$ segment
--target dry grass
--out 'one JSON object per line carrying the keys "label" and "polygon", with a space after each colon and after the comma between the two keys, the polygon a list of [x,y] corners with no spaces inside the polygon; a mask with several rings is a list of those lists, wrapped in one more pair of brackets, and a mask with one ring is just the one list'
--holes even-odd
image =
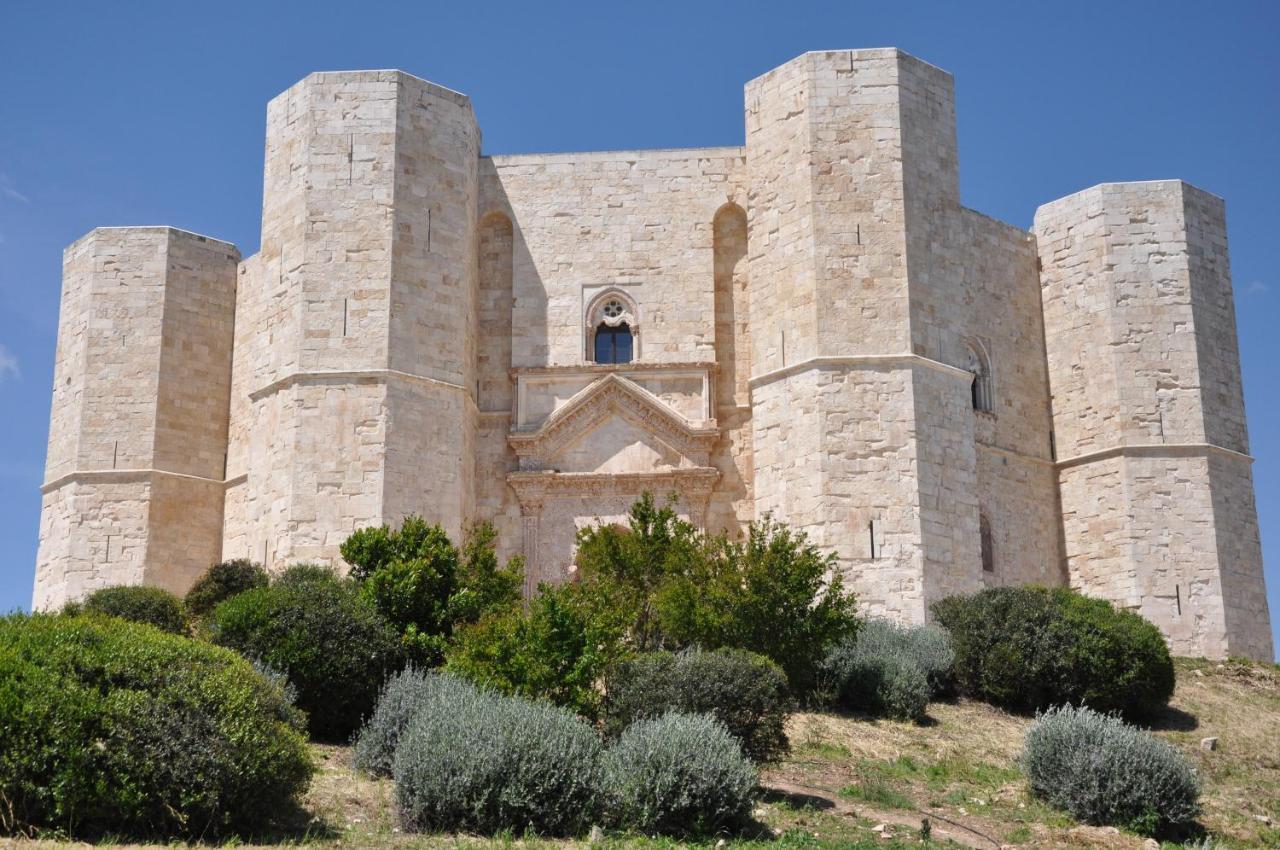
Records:
{"label": "dry grass", "polygon": [[[731,848],[767,850],[841,850],[945,847],[950,846],[1052,848],[1150,848],[1144,839],[1111,829],[1080,826],[1028,796],[1016,765],[1029,719],[1010,716],[981,703],[932,704],[927,722],[921,725],[818,714],[798,714],[791,722],[792,758],[765,773],[765,783],[773,788],[756,811],[759,835],[729,842]],[[1169,712],[1157,722],[1156,733],[1181,747],[1197,764],[1203,780],[1205,813],[1201,821],[1219,848],[1280,848],[1280,667],[1178,660],[1178,688]],[[401,834],[395,821],[392,783],[361,776],[352,767],[349,747],[315,746],[321,769],[305,801],[307,814],[283,843],[329,848],[431,850],[447,848],[565,850],[589,846],[585,841],[526,840],[516,837],[418,836]],[[604,850],[655,850],[688,845],[673,841],[613,835],[595,847]],[[10,842],[25,850],[62,850],[79,845],[50,841]],[[929,818],[936,841],[925,845],[917,838],[921,819]],[[1210,753],[1199,746],[1205,737],[1218,737],[1218,748]]]}
{"label": "dry grass", "polygon": [[[1001,844],[1031,847],[1144,847],[1144,839],[1110,830],[1081,827],[1030,797],[1016,765],[1029,719],[1011,716],[983,704],[964,701],[953,704],[932,704],[925,725],[814,714],[794,716],[790,729],[794,747],[793,759],[770,772],[769,779],[824,790],[843,790],[847,798],[902,809],[904,799],[918,812],[961,823]],[[1280,848],[1280,667],[1178,659],[1178,687],[1168,711],[1153,723],[1155,733],[1180,747],[1198,767],[1204,788],[1202,823],[1219,848]],[[1202,749],[1201,739],[1218,737],[1217,750]]]}

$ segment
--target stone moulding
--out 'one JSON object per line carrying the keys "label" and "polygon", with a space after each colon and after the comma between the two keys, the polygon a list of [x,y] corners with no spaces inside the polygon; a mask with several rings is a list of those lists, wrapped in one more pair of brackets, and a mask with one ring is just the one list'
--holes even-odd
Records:
{"label": "stone moulding", "polygon": [[318,370],[296,371],[279,378],[248,394],[251,401],[257,401],[270,395],[293,386],[334,380],[361,381],[373,383],[391,380],[404,380],[409,382],[438,387],[461,393],[474,401],[471,391],[460,385],[422,375],[389,369],[370,369],[366,370]]}
{"label": "stone moulding", "polygon": [[703,467],[721,431],[714,425],[694,426],[654,395],[635,383],[613,372],[595,381],[550,415],[536,431],[510,433],[507,439],[524,469],[544,463],[565,447],[609,416],[616,415],[634,422],[698,465]]}
{"label": "stone moulding", "polygon": [[1254,460],[1252,456],[1210,443],[1179,443],[1177,444],[1142,444],[1114,446],[1060,460],[1056,464],[1057,468],[1062,469],[1119,456],[1162,457],[1183,457],[1214,453],[1253,464]]}
{"label": "stone moulding", "polygon": [[163,476],[186,480],[223,485],[224,480],[153,468],[133,469],[81,470],[68,473],[41,485],[40,489],[42,493],[47,493],[73,482],[90,479],[113,483],[125,483],[143,480],[156,476]]}
{"label": "stone moulding", "polygon": [[508,473],[508,482],[526,508],[536,508],[545,498],[591,496],[638,495],[646,491],[658,494],[677,492],[693,505],[709,496],[721,473],[713,467],[693,467],[652,472],[634,473],[561,473],[550,471],[524,471]]}
{"label": "stone moulding", "polygon": [[[589,363],[576,365],[525,367],[511,370],[510,374],[515,385],[514,403],[517,414],[516,431],[535,431],[545,423],[546,419],[530,420],[528,399],[531,392],[556,383],[580,381],[595,376],[615,375],[625,379],[634,376],[693,379],[701,383],[702,405],[702,419],[709,421],[714,418],[711,408],[712,387],[711,383],[718,366],[712,363],[646,363],[634,361],[623,365]],[[589,382],[583,391],[591,387]]]}
{"label": "stone moulding", "polygon": [[799,373],[817,369],[834,369],[842,367],[895,368],[921,366],[966,381],[972,380],[972,374],[967,370],[912,353],[900,354],[833,356],[821,356],[809,358],[750,378],[749,385],[753,389]]}

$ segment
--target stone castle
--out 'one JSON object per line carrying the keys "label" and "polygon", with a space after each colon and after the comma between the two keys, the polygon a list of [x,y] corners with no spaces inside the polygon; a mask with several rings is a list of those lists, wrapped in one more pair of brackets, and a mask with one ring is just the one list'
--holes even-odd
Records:
{"label": "stone castle", "polygon": [[808,53],[746,84],[744,146],[487,157],[468,97],[396,70],[312,74],[268,104],[261,250],[243,260],[234,245],[169,227],[97,228],[66,249],[34,605],[46,609],[110,583],[151,583],[182,592],[213,561],[245,556],[274,568],[301,561],[340,563],[337,546],[355,528],[420,514],[458,536],[472,521],[493,521],[504,553],[526,555],[529,586],[569,576],[576,527],[620,520],[639,493],[678,494],[680,511],[705,529],[732,532],[768,511],[836,554],[865,611],[919,622],[938,598],[1003,584],[1071,585],[1139,612],[1162,627],[1177,654],[1273,656],[1244,413],[1222,199],[1177,180],[1100,185],[1040,207],[1031,233],[961,206],[951,75],[893,48]]}

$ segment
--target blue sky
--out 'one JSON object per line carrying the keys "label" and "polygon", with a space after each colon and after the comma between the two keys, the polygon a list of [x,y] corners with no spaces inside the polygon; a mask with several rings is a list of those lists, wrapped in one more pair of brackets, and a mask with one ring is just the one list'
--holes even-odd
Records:
{"label": "blue sky", "polygon": [[95,225],[170,224],[232,241],[248,256],[259,243],[265,103],[311,70],[397,67],[472,95],[489,153],[742,144],[742,83],[806,50],[896,45],[956,75],[962,193],[965,205],[1026,228],[1037,205],[1099,182],[1179,177],[1226,197],[1248,414],[1273,624],[1280,628],[1280,396],[1270,391],[1280,380],[1280,273],[1276,273],[1280,179],[1280,4],[1272,2],[1014,3],[755,3],[362,2],[70,3],[6,0],[0,11],[0,403],[0,611],[30,605],[63,247]]}

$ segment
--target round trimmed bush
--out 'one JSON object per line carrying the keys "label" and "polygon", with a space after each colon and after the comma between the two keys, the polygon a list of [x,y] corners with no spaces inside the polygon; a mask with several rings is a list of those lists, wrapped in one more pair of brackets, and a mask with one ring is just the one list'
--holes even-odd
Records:
{"label": "round trimmed bush", "polygon": [[396,752],[407,725],[421,710],[456,710],[459,706],[472,704],[481,693],[471,684],[451,675],[409,667],[389,678],[381,691],[373,714],[362,728],[354,743],[354,759],[357,767],[372,775],[388,777],[393,774]]}
{"label": "round trimmed bush", "polygon": [[1022,761],[1033,793],[1084,822],[1097,825],[1118,825],[1148,835],[1183,829],[1193,823],[1199,812],[1199,787],[1195,769],[1175,747],[1117,719],[1086,708],[1065,707],[1052,709],[1039,716],[1027,733]]}
{"label": "round trimmed bush", "polygon": [[88,614],[75,616],[13,615],[0,618],[0,826],[9,833],[52,832],[93,839],[107,836],[160,838],[252,834],[292,808],[315,770],[300,728],[304,718],[246,661],[231,651],[121,620]]}
{"label": "round trimmed bush", "polygon": [[615,738],[638,719],[658,717],[673,711],[689,714],[713,714],[740,744],[744,754],[757,763],[774,762],[789,750],[784,727],[791,707],[785,674],[776,663],[761,655],[738,649],[722,649],[711,652],[688,650],[677,654],[662,652],[644,654],[612,668],[606,676],[605,725],[607,736]]}
{"label": "round trimmed bush", "polygon": [[475,689],[439,687],[413,717],[402,736],[393,762],[397,803],[402,824],[409,830],[425,832],[465,830],[488,834],[504,830],[556,835],[574,835],[592,823],[599,809],[601,743],[594,729],[567,709]]}
{"label": "round trimmed bush", "polygon": [[855,637],[843,641],[831,648],[824,660],[820,677],[825,698],[844,708],[883,716],[914,720],[924,717],[930,698],[950,691],[955,657],[946,632],[935,626],[902,626],[884,619],[873,619],[866,622]]}
{"label": "round trimmed bush", "polygon": [[203,617],[209,614],[217,604],[242,592],[268,584],[268,576],[262,566],[245,559],[234,559],[213,565],[200,577],[186,594],[185,601],[188,610],[197,617]]}
{"label": "round trimmed bush", "polygon": [[739,829],[748,817],[754,801],[757,778],[755,767],[743,754],[725,726],[712,716],[671,713],[658,718],[640,720],[628,727],[605,754],[604,765],[610,807],[620,825],[645,832],[679,835],[706,835]]}
{"label": "round trimmed bush", "polygon": [[350,583],[335,579],[280,583],[247,591],[217,605],[207,627],[212,640],[284,673],[297,692],[296,705],[306,712],[311,736],[321,739],[346,741],[373,709],[378,692],[387,674],[400,665],[399,640],[395,632]]}
{"label": "round trimmed bush", "polygon": [[1096,710],[1140,717],[1164,708],[1173,692],[1175,679],[1171,655],[1158,628],[1133,612],[1117,609],[1106,601],[1084,597],[1074,590],[1027,587],[988,589],[969,597],[952,597],[936,603],[932,609],[939,623],[949,631],[956,654],[956,679],[961,692],[1016,712],[1030,713],[1060,704],[1087,705]]}
{"label": "round trimmed bush", "polygon": [[341,584],[345,580],[338,572],[326,565],[311,563],[298,563],[289,566],[271,578],[270,584],[284,587],[303,586],[318,582],[324,584]]}
{"label": "round trimmed bush", "polygon": [[[116,617],[134,622],[149,624],[171,634],[184,634],[187,629],[187,619],[182,600],[173,594],[161,588],[149,586],[111,586],[92,592],[81,604],[82,611]],[[73,606],[68,613],[76,613]]]}

